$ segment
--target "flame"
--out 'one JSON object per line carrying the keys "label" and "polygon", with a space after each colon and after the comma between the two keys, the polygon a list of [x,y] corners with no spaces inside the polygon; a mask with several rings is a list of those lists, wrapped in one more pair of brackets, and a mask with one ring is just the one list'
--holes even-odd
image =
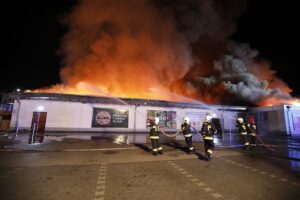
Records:
{"label": "flame", "polygon": [[45,92],[128,98],[137,98],[176,101],[192,101],[219,104],[233,104],[233,99],[245,104],[251,104],[263,106],[291,103],[295,101],[290,95],[291,90],[284,81],[277,78],[269,63],[257,63],[255,58],[258,53],[247,45],[227,41],[235,29],[234,19],[242,13],[245,8],[242,0],[236,1],[234,6],[227,5],[227,1],[204,0],[174,1],[156,1],[134,0],[119,1],[103,0],[80,0],[62,20],[69,28],[68,32],[64,35],[59,52],[62,57],[62,68],[60,72],[61,84],[35,90],[31,92]]}
{"label": "flame", "polygon": [[282,105],[286,104],[291,105],[300,106],[300,99],[295,98],[287,99],[281,98],[283,99],[281,99],[277,97],[271,97],[267,98],[259,102],[258,106],[271,106]]}
{"label": "flame", "polygon": [[138,98],[158,100],[177,101],[186,101],[187,98],[179,95],[177,95],[164,88],[152,87],[150,87],[145,90],[134,92],[127,92],[129,91],[119,92],[121,91],[115,92],[117,91],[110,92],[108,88],[103,86],[99,84],[98,85],[92,84],[85,82],[80,82],[73,86],[73,87],[60,84],[55,85],[48,88],[44,88],[33,90],[27,90],[24,92],[41,93],[51,93],[72,94],[79,95],[102,96],[108,97],[131,98]]}
{"label": "flame", "polygon": [[300,99],[297,99],[295,100],[290,104],[297,106],[300,106]]}

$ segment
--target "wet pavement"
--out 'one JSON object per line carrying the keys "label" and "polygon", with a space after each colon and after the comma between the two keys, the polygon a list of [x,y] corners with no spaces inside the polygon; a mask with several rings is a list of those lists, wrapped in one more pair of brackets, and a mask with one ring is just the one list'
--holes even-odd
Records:
{"label": "wet pavement", "polygon": [[[128,149],[143,148],[151,152],[151,145],[147,133],[134,135],[132,134],[100,134],[96,135],[84,134],[55,134],[57,135],[50,134],[46,136],[43,143],[39,143],[29,144],[29,133],[19,133],[16,138],[14,133],[1,132],[0,135],[0,151],[103,151],[106,149]],[[263,156],[271,158],[276,158],[284,160],[290,164],[289,168],[299,174],[300,174],[300,137],[294,137],[282,135],[268,135],[258,136],[257,143],[257,148],[253,150],[243,150],[241,145],[238,142],[238,136],[234,134],[234,136],[225,133],[223,137],[215,137],[215,146],[219,149],[229,149],[239,151],[244,154]],[[163,135],[161,142],[165,144],[165,148],[185,150],[182,148],[185,146],[182,135],[178,134],[176,138],[170,138]],[[196,147],[203,148],[203,140],[199,135],[194,133],[193,136],[193,141]]]}
{"label": "wet pavement", "polygon": [[184,142],[165,138],[163,140],[164,155],[152,156],[150,145],[147,134],[136,136],[138,142],[134,142],[134,138],[125,134],[99,137],[93,137],[84,135],[76,136],[46,136],[43,144],[28,144],[29,135],[25,133],[19,134],[13,141],[11,134],[2,133],[0,137],[0,200],[23,199],[27,200],[44,199],[89,199],[93,200],[146,199],[171,199],[176,200],[189,199],[226,199],[233,200],[238,199],[249,200],[256,199],[260,200],[270,199],[274,200],[285,199],[300,199],[300,177],[299,138],[282,136],[262,137],[262,141],[256,150],[242,150],[235,139],[219,138],[223,143],[216,143],[216,147],[211,161],[206,161],[204,157],[203,142],[195,137],[194,146],[196,150],[195,154],[185,154]]}

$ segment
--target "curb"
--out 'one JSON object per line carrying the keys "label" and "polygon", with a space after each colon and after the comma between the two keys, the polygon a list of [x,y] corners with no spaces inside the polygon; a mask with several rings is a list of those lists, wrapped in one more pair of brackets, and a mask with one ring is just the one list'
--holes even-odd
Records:
{"label": "curb", "polygon": [[81,152],[98,151],[103,151],[120,150],[125,150],[140,149],[137,147],[129,147],[127,148],[111,148],[93,149],[61,149],[53,150],[49,149],[45,150],[41,149],[0,149],[0,152],[77,152],[77,151]]}

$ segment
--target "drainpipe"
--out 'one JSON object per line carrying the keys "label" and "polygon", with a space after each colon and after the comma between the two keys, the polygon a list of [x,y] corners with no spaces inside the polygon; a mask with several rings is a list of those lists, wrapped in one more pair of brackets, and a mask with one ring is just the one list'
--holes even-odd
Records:
{"label": "drainpipe", "polygon": [[290,108],[292,108],[288,105],[286,106],[287,110],[287,114],[288,128],[288,135],[291,136],[291,132],[290,121],[289,116],[290,118]]}
{"label": "drainpipe", "polygon": [[16,100],[18,104],[18,107],[16,119],[16,130],[15,137],[17,137],[19,129],[19,123],[18,125],[19,121],[19,115],[21,104],[20,100],[19,99],[19,95],[18,95]]}
{"label": "drainpipe", "polygon": [[133,139],[133,143],[137,142],[136,141],[136,123],[137,115],[136,117],[137,113],[137,106],[135,103],[134,108],[134,130]]}
{"label": "drainpipe", "polygon": [[224,109],[223,107],[221,114],[221,118],[222,122],[221,120],[222,125],[221,123],[222,135],[222,145],[224,145],[224,139],[225,135],[224,126],[225,122],[224,124]]}

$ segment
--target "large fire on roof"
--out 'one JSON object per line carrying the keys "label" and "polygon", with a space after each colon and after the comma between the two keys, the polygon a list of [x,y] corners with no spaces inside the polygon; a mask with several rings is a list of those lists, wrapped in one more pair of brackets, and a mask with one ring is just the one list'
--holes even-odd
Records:
{"label": "large fire on roof", "polygon": [[276,72],[272,70],[269,62],[256,59],[259,51],[251,49],[248,44],[240,44],[228,40],[229,36],[235,31],[235,21],[245,9],[245,1],[238,0],[234,1],[188,0],[171,1],[161,0],[129,0],[125,1],[117,0],[81,0],[62,20],[69,28],[67,34],[63,37],[60,52],[63,67],[60,74],[62,83],[45,88],[34,90],[34,92],[53,92],[71,94],[78,94],[150,99],[173,100],[180,100],[179,96],[203,101],[207,103],[230,104],[248,104],[264,106],[271,105],[299,103],[298,99],[292,98],[290,94],[292,91],[287,84],[276,76]]}

